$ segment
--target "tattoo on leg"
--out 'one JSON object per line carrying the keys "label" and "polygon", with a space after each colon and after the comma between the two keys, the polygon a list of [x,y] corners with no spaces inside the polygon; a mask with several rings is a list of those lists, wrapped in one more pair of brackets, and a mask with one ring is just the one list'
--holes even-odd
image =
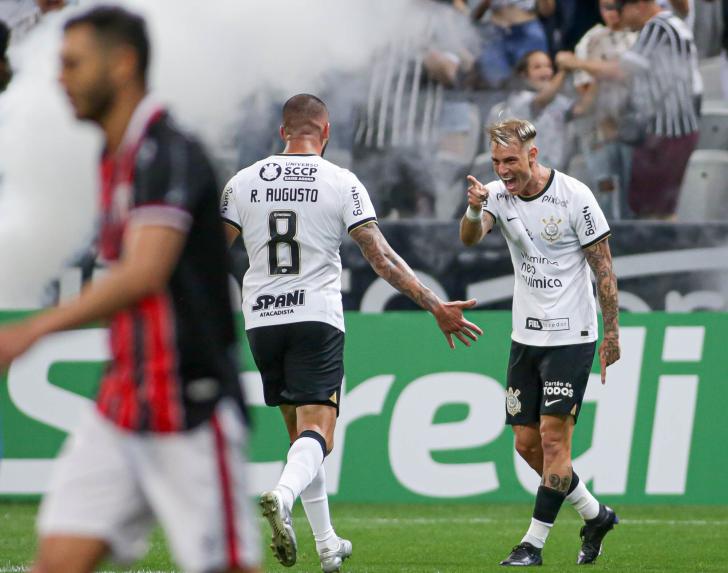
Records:
{"label": "tattoo on leg", "polygon": [[[560,476],[556,474],[549,474],[548,479],[548,487],[557,491],[562,492],[567,492],[571,483],[572,478],[571,475],[564,476]],[[542,480],[543,485],[546,485],[546,476]]]}

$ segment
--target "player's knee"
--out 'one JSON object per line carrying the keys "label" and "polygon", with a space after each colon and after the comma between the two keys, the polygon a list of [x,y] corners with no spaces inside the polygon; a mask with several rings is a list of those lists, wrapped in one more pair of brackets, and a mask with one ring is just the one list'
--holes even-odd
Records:
{"label": "player's knee", "polygon": [[539,441],[538,443],[530,440],[518,440],[517,438],[515,447],[520,456],[532,466],[542,455],[541,447]]}
{"label": "player's knee", "polygon": [[559,432],[542,431],[541,438],[541,445],[543,452],[544,459],[555,459],[561,457],[569,451],[569,448],[563,435]]}

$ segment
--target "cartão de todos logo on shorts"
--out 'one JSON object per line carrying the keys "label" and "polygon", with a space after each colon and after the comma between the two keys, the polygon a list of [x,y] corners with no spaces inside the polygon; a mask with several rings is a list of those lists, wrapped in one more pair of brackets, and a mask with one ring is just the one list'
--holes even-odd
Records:
{"label": "cart\u00e3o de todos logo on shorts", "polygon": [[541,219],[545,226],[541,233],[541,237],[548,242],[552,243],[558,240],[563,235],[559,228],[559,224],[563,221],[551,215],[548,220],[546,219]]}
{"label": "cart\u00e3o de todos logo on shorts", "polygon": [[254,312],[260,312],[259,317],[267,317],[293,314],[294,310],[293,307],[305,306],[305,289],[298,289],[291,292],[276,295],[266,294],[258,296],[251,309]]}
{"label": "cart\u00e3o de todos logo on shorts", "polygon": [[512,387],[509,387],[506,394],[506,406],[508,413],[512,416],[514,416],[521,412],[522,406],[520,401],[518,397],[522,391],[518,390],[518,389],[514,391]]}
{"label": "cart\u00e3o de todos logo on shorts", "polygon": [[553,381],[547,380],[543,382],[543,393],[544,397],[553,397],[555,400],[546,400],[546,406],[551,405],[547,402],[556,403],[559,398],[572,398],[574,394],[573,388],[570,382],[554,380]]}
{"label": "cart\u00e3o de todos logo on shorts", "polygon": [[280,177],[282,170],[281,166],[276,163],[266,163],[260,170],[259,175],[263,180],[268,181],[273,181]]}

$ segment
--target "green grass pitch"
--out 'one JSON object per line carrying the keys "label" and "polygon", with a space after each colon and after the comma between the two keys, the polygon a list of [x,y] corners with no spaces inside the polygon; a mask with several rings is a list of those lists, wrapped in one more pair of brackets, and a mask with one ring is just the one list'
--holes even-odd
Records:
{"label": "green grass pitch", "polygon": [[[503,570],[497,564],[519,540],[529,523],[531,508],[528,504],[508,505],[459,504],[453,505],[368,505],[333,504],[332,511],[337,533],[352,540],[354,549],[353,557],[345,563],[342,572],[359,573],[480,573]],[[604,553],[589,571],[640,572],[728,572],[726,549],[728,545],[728,506],[617,506],[621,522],[606,538]],[[37,505],[33,503],[5,503],[0,503],[0,573],[23,572],[31,560],[35,546],[33,527]],[[578,534],[581,523],[571,507],[564,507],[544,551],[544,570],[559,572],[582,570],[575,562],[579,546]],[[299,540],[298,564],[289,570],[277,564],[266,547],[264,571],[268,572],[315,573],[320,571],[311,534],[299,503],[293,516]],[[166,572],[175,571],[159,532],[152,538],[150,554],[130,570],[103,566],[103,571]]]}

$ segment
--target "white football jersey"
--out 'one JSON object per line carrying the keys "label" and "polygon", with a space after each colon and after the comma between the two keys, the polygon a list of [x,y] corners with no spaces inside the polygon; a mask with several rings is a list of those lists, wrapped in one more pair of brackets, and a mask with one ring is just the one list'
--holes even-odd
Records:
{"label": "white football jersey", "polygon": [[241,229],[250,264],[243,281],[243,310],[246,328],[306,321],[324,322],[344,331],[343,309],[341,295],[341,262],[339,249],[345,234],[368,222],[377,220],[367,190],[353,173],[313,154],[275,154],[238,172],[225,187],[221,202],[221,213],[225,221]]}
{"label": "white football jersey", "polygon": [[553,169],[550,178],[543,191],[526,199],[511,195],[500,180],[487,184],[489,194],[483,209],[492,214],[506,239],[514,268],[515,280],[512,319],[512,339],[520,343],[535,346],[554,346],[595,341],[598,334],[596,307],[589,267],[582,250],[610,236],[610,230],[603,213],[589,188],[577,180]]}

